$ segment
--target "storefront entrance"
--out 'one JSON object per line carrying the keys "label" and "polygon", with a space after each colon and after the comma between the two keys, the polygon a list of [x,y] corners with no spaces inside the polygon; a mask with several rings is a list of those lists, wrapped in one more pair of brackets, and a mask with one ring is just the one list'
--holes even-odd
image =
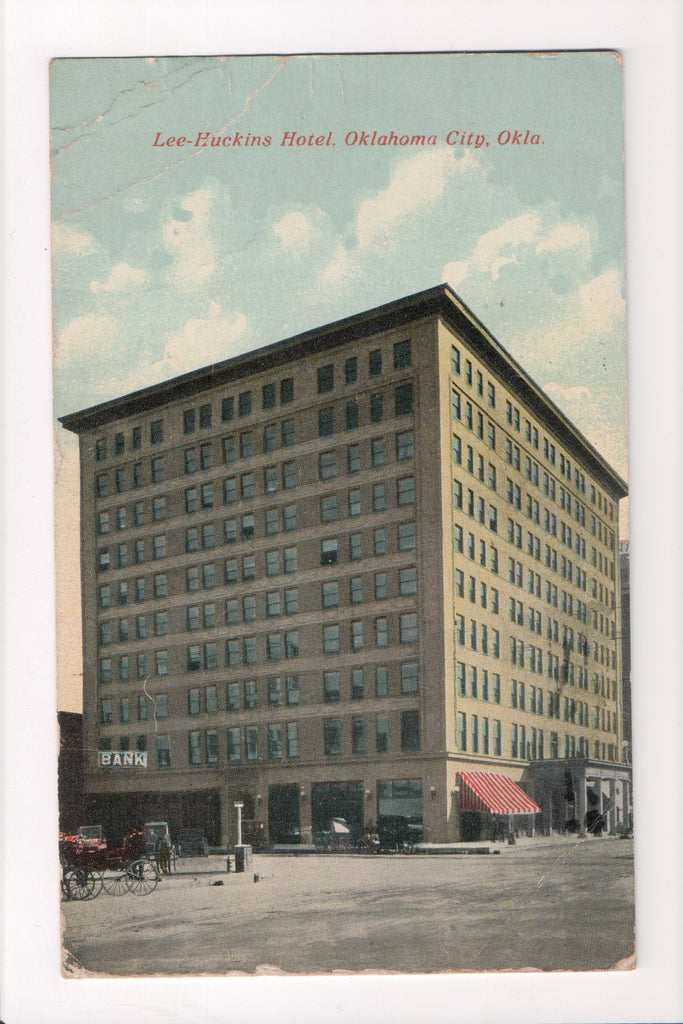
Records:
{"label": "storefront entrance", "polygon": [[311,806],[312,826],[314,842],[321,841],[321,837],[330,830],[332,819],[343,819],[350,829],[351,841],[355,842],[361,839],[364,833],[364,810],[363,789],[361,783],[353,782],[340,782],[338,783],[314,783],[311,788]]}
{"label": "storefront entrance", "polygon": [[422,780],[397,780],[377,783],[377,827],[380,843],[385,848],[423,841],[423,805]]}
{"label": "storefront entrance", "polygon": [[301,843],[299,804],[299,787],[295,784],[269,786],[268,793],[268,815],[269,843],[274,844],[297,844]]}

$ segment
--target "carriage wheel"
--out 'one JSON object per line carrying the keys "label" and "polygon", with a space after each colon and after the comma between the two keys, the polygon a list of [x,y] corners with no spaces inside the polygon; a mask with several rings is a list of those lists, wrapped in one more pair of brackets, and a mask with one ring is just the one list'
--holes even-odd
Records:
{"label": "carriage wheel", "polygon": [[126,871],[122,873],[115,875],[104,875],[102,879],[104,891],[110,895],[117,896],[124,895],[128,890]]}
{"label": "carriage wheel", "polygon": [[141,859],[131,864],[127,870],[125,875],[127,890],[135,895],[146,895],[150,893],[155,889],[160,877],[151,861],[147,859]]}
{"label": "carriage wheel", "polygon": [[96,898],[101,891],[103,883],[100,873],[88,868],[71,868],[64,872],[62,883],[62,888],[67,900],[75,900],[82,901]]}

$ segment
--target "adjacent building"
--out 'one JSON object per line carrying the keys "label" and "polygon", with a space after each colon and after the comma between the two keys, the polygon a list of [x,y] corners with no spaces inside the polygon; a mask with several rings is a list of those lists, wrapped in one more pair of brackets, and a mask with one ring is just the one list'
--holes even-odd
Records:
{"label": "adjacent building", "polygon": [[[613,829],[626,820],[630,776],[623,762],[623,709],[618,637],[618,504],[627,486],[448,286],[440,286],[62,418],[80,440],[85,786],[98,817],[123,830],[151,817],[169,819],[173,828],[202,827],[212,843],[235,842],[235,803],[243,804],[244,837],[253,842],[309,842],[336,817],[345,817],[353,833],[400,826],[417,838],[438,842],[478,836],[517,809],[537,811],[536,826],[585,828],[599,811]],[[486,772],[504,778],[520,801],[486,798]]]}

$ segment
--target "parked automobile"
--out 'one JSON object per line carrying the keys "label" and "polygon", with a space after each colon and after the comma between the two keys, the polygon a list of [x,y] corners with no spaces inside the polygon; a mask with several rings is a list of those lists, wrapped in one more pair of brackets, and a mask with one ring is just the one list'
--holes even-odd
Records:
{"label": "parked automobile", "polygon": [[184,829],[179,831],[176,844],[177,854],[180,857],[203,856],[208,856],[208,843],[204,832],[200,829]]}

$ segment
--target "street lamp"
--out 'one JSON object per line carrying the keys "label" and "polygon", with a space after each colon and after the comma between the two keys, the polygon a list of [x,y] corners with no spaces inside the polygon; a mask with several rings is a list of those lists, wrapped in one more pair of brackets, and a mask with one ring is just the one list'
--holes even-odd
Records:
{"label": "street lamp", "polygon": [[234,805],[237,811],[237,846],[242,846],[242,814],[243,802],[235,802]]}

